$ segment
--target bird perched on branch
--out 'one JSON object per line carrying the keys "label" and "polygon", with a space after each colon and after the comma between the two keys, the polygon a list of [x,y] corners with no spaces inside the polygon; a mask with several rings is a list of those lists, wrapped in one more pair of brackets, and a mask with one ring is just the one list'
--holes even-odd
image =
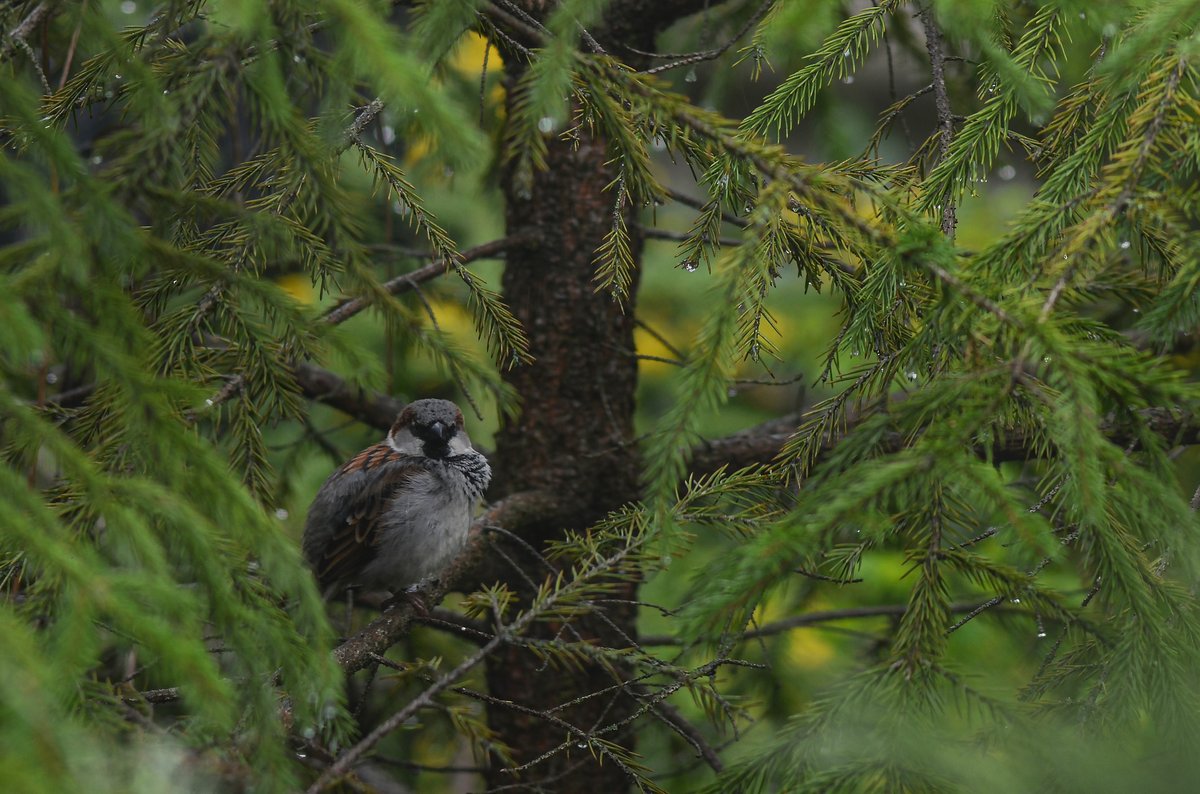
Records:
{"label": "bird perched on branch", "polygon": [[474,449],[463,426],[463,413],[453,402],[437,399],[423,399],[411,403],[400,412],[385,440],[362,451],[332,474],[319,490],[309,510],[303,538],[303,552],[327,596],[349,587],[411,593],[438,574],[464,547],[475,506],[490,481],[491,470],[485,457]]}

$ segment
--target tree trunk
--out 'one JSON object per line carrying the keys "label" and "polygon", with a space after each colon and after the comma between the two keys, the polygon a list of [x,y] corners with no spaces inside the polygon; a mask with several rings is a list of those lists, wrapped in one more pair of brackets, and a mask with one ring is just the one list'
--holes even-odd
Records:
{"label": "tree trunk", "polygon": [[[508,232],[528,234],[531,241],[509,252],[503,279],[505,299],[529,335],[533,363],[516,367],[505,375],[524,399],[519,417],[503,424],[497,437],[495,497],[532,489],[554,492],[564,505],[553,524],[526,529],[523,539],[537,548],[569,529],[581,529],[637,496],[636,450],[632,442],[636,379],[632,303],[623,306],[593,287],[594,253],[612,224],[614,194],[603,190],[612,178],[604,141],[584,137],[577,147],[556,139],[549,141],[548,169],[535,174],[531,193],[521,196],[506,178]],[[575,671],[545,664],[522,648],[507,646],[487,661],[487,678],[491,695],[541,711],[614,686],[613,674],[595,665]],[[608,792],[624,790],[629,783],[613,762],[597,765],[588,751],[575,748],[556,754],[520,773],[522,781],[544,781],[553,791]],[[564,727],[516,710],[491,707],[487,718],[500,739],[513,749],[517,764],[527,763],[560,746],[568,738]],[[590,640],[617,647],[629,643],[619,633],[635,636],[635,609],[625,604],[605,609],[608,622],[592,617],[572,622],[572,632],[550,623],[538,624],[529,634],[545,639]],[[585,731],[631,714],[634,701],[619,688],[609,695],[590,698],[554,715]],[[529,553],[514,557],[524,570],[507,572],[508,585],[517,592],[529,592],[529,582],[542,582],[548,573],[545,564]],[[513,784],[513,773],[491,772],[489,787]],[[629,742],[631,738],[608,734],[605,739]],[[623,583],[626,598],[637,585]],[[640,255],[640,241],[635,241],[635,257]]]}

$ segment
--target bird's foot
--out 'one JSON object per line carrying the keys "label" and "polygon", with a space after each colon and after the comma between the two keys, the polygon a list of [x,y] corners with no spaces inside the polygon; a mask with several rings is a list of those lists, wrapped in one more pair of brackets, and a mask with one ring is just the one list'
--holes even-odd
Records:
{"label": "bird's foot", "polygon": [[406,603],[410,605],[416,615],[423,618],[428,617],[430,612],[430,608],[425,599],[427,587],[431,582],[421,582],[412,585],[383,603],[382,610],[385,612]]}

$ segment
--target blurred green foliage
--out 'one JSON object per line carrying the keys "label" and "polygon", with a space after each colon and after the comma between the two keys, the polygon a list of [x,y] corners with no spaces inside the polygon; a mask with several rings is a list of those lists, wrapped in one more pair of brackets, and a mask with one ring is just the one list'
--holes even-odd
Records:
{"label": "blurred green foliage", "polygon": [[[450,274],[388,303],[378,285],[425,262],[436,237],[353,145],[336,154],[352,107],[380,95],[387,105],[360,143],[393,158],[458,250],[503,236],[502,166],[507,90],[501,57],[472,31],[456,41],[415,40],[376,3],[164,3],[157,18],[133,2],[71,9],[46,21],[48,74],[73,78],[42,96],[37,61],[15,49],[3,65],[4,300],[0,300],[5,509],[4,578],[0,778],[16,790],[196,791],[250,778],[256,788],[289,790],[310,775],[295,752],[297,734],[345,743],[352,733],[327,651],[335,638],[294,551],[311,497],[332,468],[381,434],[299,394],[274,365],[303,349],[350,383],[400,396],[474,397],[466,424],[477,445],[489,450],[506,401],[468,284]],[[906,109],[879,146],[880,170],[838,219],[883,217],[891,246],[871,262],[852,243],[840,252],[852,268],[922,289],[900,321],[854,314],[842,285],[801,265],[785,270],[762,300],[774,322],[764,335],[775,356],[739,356],[716,404],[693,400],[679,369],[701,356],[705,323],[734,307],[713,304],[728,263],[683,267],[680,242],[648,237],[640,263],[638,428],[648,449],[682,405],[707,439],[830,400],[887,353],[912,357],[871,387],[930,400],[926,415],[958,414],[1018,358],[1079,365],[1037,385],[1066,408],[1042,415],[1022,404],[967,441],[1037,425],[1049,461],[994,466],[1009,499],[956,505],[955,539],[1002,525],[987,558],[1011,578],[961,574],[935,594],[958,620],[995,596],[998,605],[945,638],[943,624],[912,642],[945,642],[936,667],[953,672],[916,695],[896,680],[899,613],[816,622],[737,643],[739,657],[766,668],[723,667],[712,679],[724,702],[700,693],[671,701],[722,750],[729,772],[717,778],[675,734],[647,728],[637,738],[651,778],[668,790],[1183,790],[1198,770],[1161,737],[1194,738],[1197,724],[1159,723],[1162,702],[1195,703],[1170,663],[1195,672],[1194,519],[1180,512],[1200,471],[1195,455],[1143,435],[1137,461],[1101,446],[1100,420],[1144,409],[1146,395],[1181,397],[1180,411],[1194,405],[1195,352],[1136,358],[1117,335],[1137,326],[1161,349],[1194,327],[1196,131],[1195,3],[1049,3],[1058,24],[1031,65],[1014,55],[1039,12],[1023,3],[935,3],[935,16],[964,62],[951,69],[951,95],[965,115],[986,110],[993,76],[1011,97],[1011,122],[981,128],[970,180],[945,176],[959,200],[955,249],[927,239],[925,179],[942,178],[926,141],[936,125],[930,95]],[[754,535],[699,522],[682,526],[668,558],[645,571],[639,628],[675,666],[697,668],[737,632],[816,612],[904,606],[914,598],[929,505],[959,470],[866,497],[849,518],[809,524],[810,515],[905,465],[859,440],[806,501],[805,487]],[[1133,106],[1165,88],[1175,59],[1185,66],[1149,175],[1134,174],[1141,215],[1114,218],[1079,245],[1081,282],[1063,301],[1072,314],[1044,338],[1011,333],[964,294],[1034,319],[1060,272],[1032,272],[1090,216],[1046,217],[1032,196],[1102,120],[1099,110],[1128,103],[1086,170],[1085,204],[1120,173],[1122,145],[1146,139],[1155,114]],[[897,3],[885,38],[846,56],[797,123],[766,123],[819,174],[852,183],[838,167],[866,152],[881,112],[930,80],[914,6]],[[705,111],[743,120],[863,7],[816,1],[778,3],[741,52],[667,72],[665,85]],[[410,766],[474,766],[479,746],[448,706],[382,746],[400,778],[420,790],[456,790],[476,783]],[[459,659],[475,647],[445,632],[418,627],[390,653],[412,668],[378,675],[356,722],[369,726],[408,702],[441,660]],[[661,37],[663,52],[702,50],[736,32],[757,5],[728,3],[694,16]],[[653,180],[705,203],[720,190],[646,134]],[[1133,566],[1113,571],[1108,548],[1077,553],[1045,548],[1052,526],[1081,524],[1102,541],[1110,519]],[[563,75],[582,69],[562,16],[536,111],[555,120]],[[217,317],[183,325],[237,343],[213,352],[162,327],[202,303],[211,288],[236,293]],[[699,211],[672,201],[637,213],[642,227],[686,238]],[[1029,142],[1055,143],[1047,125],[1081,84],[1088,116],[1045,158]],[[167,27],[180,21],[179,61],[139,49],[126,24]],[[96,389],[97,399],[58,414],[47,409],[49,375]],[[1055,558],[1030,586],[1064,613],[1042,613],[1005,588],[1046,554]],[[317,319],[347,294],[376,295],[381,306],[330,329]],[[279,177],[205,193],[229,166],[268,162]],[[749,575],[778,548],[827,576]],[[176,100],[202,64],[237,61],[205,94]],[[858,532],[874,542],[844,577],[823,553],[859,543]],[[149,708],[136,691],[179,683],[184,705]],[[1106,590],[1086,611],[1092,580],[1113,575],[1136,579],[1132,594]],[[234,371],[247,378],[249,397],[205,408]],[[502,262],[472,263],[476,286],[499,292]],[[1125,686],[1119,720],[1092,728],[1092,712]],[[286,732],[277,718],[284,692],[267,684],[279,670],[298,721]],[[206,239],[196,218],[230,220],[232,242]],[[1070,649],[1060,680],[1042,678],[1059,643]],[[1064,487],[1047,520],[1019,514]],[[228,663],[213,662],[207,628],[229,642]],[[0,19],[11,31],[36,5],[17,2]],[[950,365],[921,344],[925,332],[953,349]],[[1174,526],[1179,545],[1152,549],[1162,525]],[[130,126],[169,119],[159,142]],[[931,457],[964,452],[951,433]],[[681,615],[710,634],[690,644]],[[85,123],[75,104],[110,108]],[[929,276],[928,262],[950,270],[956,283]],[[260,215],[292,190],[295,206]],[[930,427],[909,416],[912,444]],[[73,71],[62,59],[80,30]],[[1112,60],[1095,67],[1097,48],[1113,46]],[[483,708],[455,703],[470,722]],[[252,564],[274,562],[265,579]]]}

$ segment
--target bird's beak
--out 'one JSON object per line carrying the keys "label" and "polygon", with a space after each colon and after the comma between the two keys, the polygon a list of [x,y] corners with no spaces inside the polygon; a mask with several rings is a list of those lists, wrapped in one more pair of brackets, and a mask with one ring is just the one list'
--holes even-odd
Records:
{"label": "bird's beak", "polygon": [[448,425],[440,421],[435,421],[429,425],[429,429],[434,436],[443,442],[448,442],[453,434],[453,429]]}

